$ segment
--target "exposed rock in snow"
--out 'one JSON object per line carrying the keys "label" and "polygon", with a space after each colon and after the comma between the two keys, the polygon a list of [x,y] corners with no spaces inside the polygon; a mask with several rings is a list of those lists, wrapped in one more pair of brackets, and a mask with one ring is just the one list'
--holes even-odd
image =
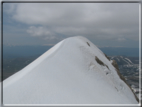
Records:
{"label": "exposed rock in snow", "polygon": [[[117,73],[116,69],[106,57],[102,51],[98,49],[95,45],[85,38],[81,37],[73,37],[65,39],[46,52],[30,64],[17,73],[6,79],[3,83],[3,98],[4,104],[138,104],[133,93],[124,81],[120,79],[119,75]],[[98,58],[100,62],[96,61],[96,57]]]}

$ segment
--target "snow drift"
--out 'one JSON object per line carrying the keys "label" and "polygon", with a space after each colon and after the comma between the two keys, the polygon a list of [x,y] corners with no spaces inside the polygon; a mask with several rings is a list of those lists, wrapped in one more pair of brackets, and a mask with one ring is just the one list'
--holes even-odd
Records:
{"label": "snow drift", "polygon": [[136,100],[134,95],[131,90],[123,80],[121,80],[117,73],[116,69],[106,57],[103,52],[98,49],[95,45],[85,38],[81,37],[72,37],[64,40],[60,42],[56,45],[20,71],[3,81],[3,100],[4,104],[139,104]]}

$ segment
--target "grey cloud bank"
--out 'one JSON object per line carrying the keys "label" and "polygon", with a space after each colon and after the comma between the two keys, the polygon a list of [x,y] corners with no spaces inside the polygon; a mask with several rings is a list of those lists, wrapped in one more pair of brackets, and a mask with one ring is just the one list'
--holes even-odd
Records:
{"label": "grey cloud bank", "polygon": [[[35,38],[40,37],[44,39],[48,42],[52,40],[57,42],[65,38],[73,36],[78,36],[78,35],[87,37],[89,39],[93,42],[97,43],[96,45],[104,46],[106,45],[110,46],[110,43],[115,46],[124,46],[137,47],[139,38],[138,34],[139,30],[139,4],[121,3],[60,3],[62,4],[56,3],[43,3],[45,4],[39,3],[41,4],[35,3],[19,3],[15,4],[6,4],[5,6],[10,8],[5,9],[5,13],[9,15],[11,15],[11,20],[16,21],[16,22],[21,24],[25,24],[28,26],[25,31],[25,34],[32,36]],[[101,40],[101,43],[97,42]]]}

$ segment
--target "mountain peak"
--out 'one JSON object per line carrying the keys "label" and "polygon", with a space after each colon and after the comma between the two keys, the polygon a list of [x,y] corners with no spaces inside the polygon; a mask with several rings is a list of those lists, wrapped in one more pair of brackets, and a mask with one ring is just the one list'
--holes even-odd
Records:
{"label": "mountain peak", "polygon": [[110,61],[103,52],[99,49],[91,42],[87,39],[78,35],[77,37],[72,37],[65,39],[57,44],[38,58],[30,64],[17,73],[8,78],[3,82],[4,88],[3,90],[4,94],[3,96],[4,100],[4,104],[137,104],[135,97],[131,90],[124,81],[121,80],[115,68]]}

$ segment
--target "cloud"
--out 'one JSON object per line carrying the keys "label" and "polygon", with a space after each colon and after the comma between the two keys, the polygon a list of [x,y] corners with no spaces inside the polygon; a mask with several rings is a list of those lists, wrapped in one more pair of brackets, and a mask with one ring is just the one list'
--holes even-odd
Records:
{"label": "cloud", "polygon": [[[62,3],[64,4],[54,4],[56,3],[51,4],[45,3],[46,4],[31,3],[33,4],[28,3],[26,4],[21,4],[15,5],[16,7],[16,11],[13,11],[13,15],[12,17],[16,20],[27,24],[31,24],[35,25],[40,24],[40,25],[65,26],[77,26],[79,27],[85,24],[85,25],[89,26],[92,25],[92,21],[94,23],[96,23],[101,20],[106,20],[107,18],[111,18],[112,14],[111,16],[112,12],[111,11],[107,11],[101,7],[105,6],[103,5],[105,4],[83,4],[85,3],[80,4],[74,3],[68,4]],[[13,3],[12,7],[14,5]]]}
{"label": "cloud", "polygon": [[53,33],[49,30],[46,28],[42,26],[37,27],[33,26],[30,26],[28,30],[27,29],[27,33],[29,33],[33,36],[46,36],[46,38],[53,39],[55,38]]}
{"label": "cloud", "polygon": [[90,38],[95,41],[100,40],[114,40],[121,41],[127,38],[136,41],[138,41],[138,30],[139,24],[138,20],[139,16],[139,4],[121,3],[43,3],[21,3],[17,4],[9,4],[9,7],[12,6],[11,8],[8,12],[12,17],[12,19],[18,22],[28,25],[27,32],[32,36],[39,36],[43,37],[47,39],[54,39],[79,35],[86,36],[84,37]]}

